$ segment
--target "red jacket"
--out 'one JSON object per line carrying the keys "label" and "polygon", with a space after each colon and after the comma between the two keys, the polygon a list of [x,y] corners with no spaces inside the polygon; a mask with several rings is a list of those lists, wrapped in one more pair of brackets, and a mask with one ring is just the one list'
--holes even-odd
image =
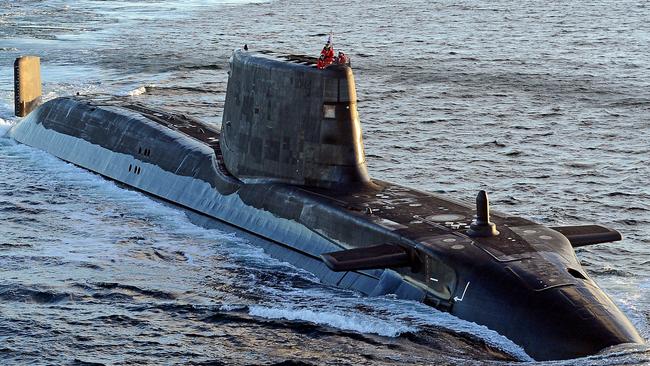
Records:
{"label": "red jacket", "polygon": [[323,49],[321,52],[321,55],[317,64],[318,69],[323,69],[328,66],[331,65],[334,61],[334,52],[333,47],[330,46],[329,48],[325,47]]}
{"label": "red jacket", "polygon": [[321,50],[321,55],[325,57],[326,61],[328,59],[334,59],[334,51],[332,47],[331,46],[328,48],[324,47],[322,51]]}

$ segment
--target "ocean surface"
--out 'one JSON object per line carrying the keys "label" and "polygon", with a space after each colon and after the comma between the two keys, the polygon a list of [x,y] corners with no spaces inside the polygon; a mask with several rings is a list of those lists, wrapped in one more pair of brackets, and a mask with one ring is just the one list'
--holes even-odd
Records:
{"label": "ocean surface", "polygon": [[[357,82],[360,115],[371,174],[378,178],[472,202],[479,188],[489,191],[493,208],[549,224],[599,223],[619,229],[625,240],[576,250],[585,269],[626,313],[647,340],[650,333],[650,3],[626,0],[560,1],[469,0],[451,1],[236,1],[0,0],[0,213],[0,364],[5,365],[492,365],[535,364],[518,346],[494,332],[417,303],[387,297],[369,298],[320,284],[312,274],[267,256],[250,238],[230,227],[203,227],[183,212],[3,136],[17,120],[13,115],[13,59],[22,54],[42,57],[45,98],[88,92],[128,95],[141,102],[178,111],[220,125],[225,93],[230,52],[247,44],[253,49],[318,55],[329,32],[333,30],[335,47],[350,55]],[[620,347],[597,356],[545,365],[650,365],[648,346]]]}

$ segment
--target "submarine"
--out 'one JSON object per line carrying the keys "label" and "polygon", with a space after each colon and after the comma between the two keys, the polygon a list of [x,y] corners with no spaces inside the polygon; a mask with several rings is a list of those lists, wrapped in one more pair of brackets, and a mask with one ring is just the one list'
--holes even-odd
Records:
{"label": "submarine", "polygon": [[349,66],[335,64],[321,70],[315,67],[315,59],[306,56],[236,50],[231,57],[221,129],[197,119],[113,96],[91,95],[61,97],[42,103],[38,57],[20,57],[15,64],[15,113],[22,118],[8,132],[16,141],[48,152],[56,157],[147,194],[237,228],[269,242],[267,253],[314,273],[325,284],[356,291],[369,296],[389,295],[420,302],[470,322],[481,324],[512,340],[536,360],[558,360],[588,356],[619,344],[644,344],[644,339],[618,307],[585,272],[575,254],[576,247],[621,240],[619,232],[599,225],[546,227],[526,219],[491,211],[486,191],[476,193],[476,202],[469,203],[371,178],[366,165],[353,71]]}

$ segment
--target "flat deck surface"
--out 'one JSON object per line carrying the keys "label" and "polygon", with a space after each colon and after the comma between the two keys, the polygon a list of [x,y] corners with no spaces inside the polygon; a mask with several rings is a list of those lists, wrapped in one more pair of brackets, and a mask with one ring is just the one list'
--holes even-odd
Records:
{"label": "flat deck surface", "polygon": [[219,130],[200,121],[189,117],[147,107],[140,104],[126,104],[120,106],[139,113],[152,121],[156,122],[170,129],[178,131],[204,143],[214,150],[220,170],[226,175],[235,178],[226,169],[219,141],[220,132]]}
{"label": "flat deck surface", "polygon": [[[353,213],[367,216],[368,220],[408,238],[436,247],[454,245],[448,236],[455,232],[464,234],[474,218],[475,209],[473,205],[390,183],[374,180],[375,185],[348,187],[342,187],[335,189],[327,189],[307,187],[297,187],[303,191],[317,196],[332,204]],[[226,169],[219,142],[220,131],[198,120],[185,116],[126,101],[113,100],[103,104],[116,106],[136,112],[156,123],[189,136],[211,147],[215,152],[219,168],[224,174],[234,178]],[[492,218],[501,234],[497,237],[480,240],[480,245],[498,260],[514,260],[527,258],[529,253],[534,250],[529,243],[508,227],[532,225],[530,221],[514,217],[498,216],[493,214]]]}

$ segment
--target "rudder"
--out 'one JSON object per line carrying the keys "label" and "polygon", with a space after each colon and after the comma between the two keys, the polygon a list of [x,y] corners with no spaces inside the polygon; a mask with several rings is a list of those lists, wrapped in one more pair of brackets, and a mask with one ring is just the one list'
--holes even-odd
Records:
{"label": "rudder", "polygon": [[15,103],[15,115],[19,117],[25,117],[41,103],[42,88],[41,84],[40,65],[40,58],[36,56],[23,56],[15,60],[14,67],[14,81]]}

